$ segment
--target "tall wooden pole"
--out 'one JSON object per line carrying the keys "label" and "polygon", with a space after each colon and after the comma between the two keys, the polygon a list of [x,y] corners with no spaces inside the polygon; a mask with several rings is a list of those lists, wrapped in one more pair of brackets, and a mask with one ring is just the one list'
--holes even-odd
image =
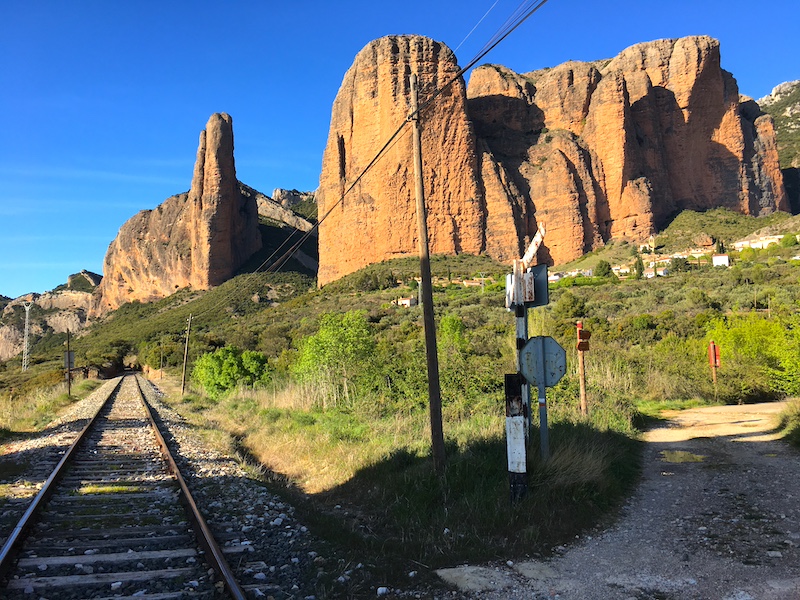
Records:
{"label": "tall wooden pole", "polygon": [[588,410],[586,395],[586,387],[585,366],[583,342],[581,335],[583,328],[583,324],[581,320],[576,323],[577,337],[578,369],[579,383],[580,410],[583,416],[587,416]]}
{"label": "tall wooden pole", "polygon": [[189,343],[191,324],[192,318],[192,314],[190,313],[188,320],[186,336],[182,375],[181,396],[185,395],[184,394],[186,381],[186,374],[188,358]]}
{"label": "tall wooden pole", "polygon": [[434,467],[437,473],[442,473],[445,465],[445,451],[443,434],[441,396],[437,347],[432,292],[432,280],[430,267],[429,246],[423,180],[423,168],[421,152],[421,133],[418,109],[418,88],[416,74],[411,73],[411,119],[413,123],[413,144],[417,215],[419,235],[419,245],[422,299],[427,361],[430,418]]}
{"label": "tall wooden pole", "polygon": [[70,332],[67,328],[67,347],[66,370],[66,374],[68,386],[68,396],[71,396],[71,373],[70,336]]}

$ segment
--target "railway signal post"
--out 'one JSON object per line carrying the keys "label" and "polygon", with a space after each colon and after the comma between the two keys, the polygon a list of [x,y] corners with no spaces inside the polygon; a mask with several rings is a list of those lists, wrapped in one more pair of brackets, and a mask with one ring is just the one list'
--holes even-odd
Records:
{"label": "railway signal post", "polygon": [[[514,261],[513,272],[506,277],[506,307],[515,312],[516,321],[518,373],[506,376],[506,431],[509,474],[512,501],[517,501],[523,497],[527,488],[527,447],[530,438],[531,422],[531,397],[530,384],[535,382],[525,376],[523,370],[524,350],[529,343],[528,335],[527,312],[528,308],[549,304],[549,296],[546,265],[530,266],[544,238],[545,227],[540,223],[536,234],[522,258]],[[540,434],[542,438],[543,457],[546,461],[548,456],[546,403],[543,388],[539,388],[540,425]]]}

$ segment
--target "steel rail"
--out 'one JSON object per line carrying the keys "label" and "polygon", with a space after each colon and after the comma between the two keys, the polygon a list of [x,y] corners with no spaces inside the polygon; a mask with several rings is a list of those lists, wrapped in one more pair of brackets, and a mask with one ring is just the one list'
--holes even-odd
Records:
{"label": "steel rail", "polygon": [[65,453],[9,536],[0,551],[0,578],[4,578],[10,568],[28,529],[33,525],[34,518],[40,507],[44,505],[53,493],[54,489],[64,474],[65,468],[96,421],[99,415],[106,406],[111,398],[119,389],[124,377],[121,376],[98,410]]}
{"label": "steel rail", "polygon": [[206,559],[211,567],[221,576],[225,586],[234,600],[246,600],[246,595],[237,582],[231,569],[204,518],[199,510],[155,420],[149,405],[142,390],[139,378],[135,375],[135,379],[146,414],[152,426],[163,455],[168,464],[169,469],[177,480],[181,490],[181,501],[187,509],[199,544],[206,552]]}

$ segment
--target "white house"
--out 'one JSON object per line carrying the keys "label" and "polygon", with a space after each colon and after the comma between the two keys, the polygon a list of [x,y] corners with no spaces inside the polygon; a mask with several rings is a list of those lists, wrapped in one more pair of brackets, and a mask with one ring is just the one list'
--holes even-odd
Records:
{"label": "white house", "polygon": [[730,267],[730,262],[728,254],[716,254],[712,256],[712,266],[715,267],[721,266],[722,267]]}
{"label": "white house", "polygon": [[733,248],[739,251],[744,248],[763,249],[773,244],[777,244],[781,242],[783,235],[769,235],[771,236],[748,237],[733,243]]}

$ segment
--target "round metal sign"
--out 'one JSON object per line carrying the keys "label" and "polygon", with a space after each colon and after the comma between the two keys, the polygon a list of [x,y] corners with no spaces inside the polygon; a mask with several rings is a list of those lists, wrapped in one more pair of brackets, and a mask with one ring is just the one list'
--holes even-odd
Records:
{"label": "round metal sign", "polygon": [[549,336],[537,336],[529,339],[520,353],[520,371],[527,381],[536,386],[552,387],[566,374],[566,352],[555,339]]}

